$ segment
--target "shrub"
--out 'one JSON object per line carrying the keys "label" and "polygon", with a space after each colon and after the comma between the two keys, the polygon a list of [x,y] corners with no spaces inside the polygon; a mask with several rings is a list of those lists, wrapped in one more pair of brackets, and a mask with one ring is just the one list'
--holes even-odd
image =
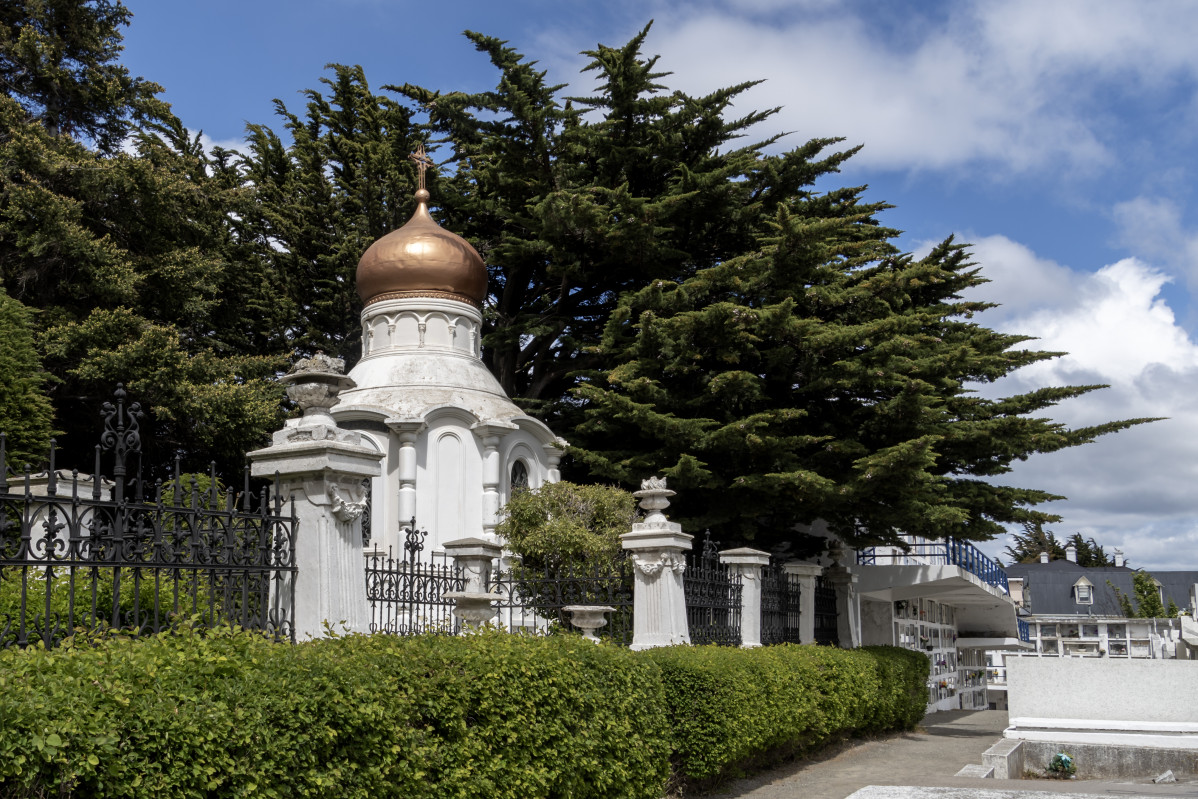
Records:
{"label": "shrub", "polygon": [[618,647],[599,647],[575,637],[529,638],[492,633],[459,638],[352,636],[287,646],[242,631],[184,631],[142,639],[0,653],[0,782],[4,796],[61,792],[92,797],[143,795],[191,796],[488,797],[660,797],[668,772],[669,743],[659,673],[652,663]]}
{"label": "shrub", "polygon": [[636,520],[636,501],[630,493],[617,487],[575,484],[563,481],[544,485],[537,489],[516,492],[501,512],[503,517],[497,529],[513,552],[520,554],[528,566],[539,566],[550,560],[566,560],[574,563],[611,562],[622,553],[619,536],[629,531]]}
{"label": "shrub", "polygon": [[785,645],[746,650],[717,647],[676,647],[647,651],[644,655],[661,669],[674,741],[673,763],[680,781],[712,781],[735,774],[756,761],[803,752],[852,734],[911,728],[924,716],[928,660],[922,654],[889,647],[874,647],[852,651],[812,646]]}

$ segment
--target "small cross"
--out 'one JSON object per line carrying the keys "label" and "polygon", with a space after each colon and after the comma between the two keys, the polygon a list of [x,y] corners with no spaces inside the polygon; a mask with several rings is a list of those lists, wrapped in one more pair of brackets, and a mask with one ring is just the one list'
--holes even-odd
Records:
{"label": "small cross", "polygon": [[433,160],[426,153],[422,141],[418,146],[416,152],[408,156],[408,159],[414,163],[418,171],[418,188],[422,190],[426,188],[425,181],[425,173],[428,168],[434,165]]}

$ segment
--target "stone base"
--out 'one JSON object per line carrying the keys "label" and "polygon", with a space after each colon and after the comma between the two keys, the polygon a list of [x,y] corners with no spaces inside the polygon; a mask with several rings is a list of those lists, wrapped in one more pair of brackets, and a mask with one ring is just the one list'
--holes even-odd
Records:
{"label": "stone base", "polygon": [[1043,741],[1023,741],[1024,768],[1041,773],[1055,754],[1065,751],[1072,756],[1077,767],[1079,779],[1108,779],[1135,780],[1150,779],[1169,769],[1181,780],[1198,778],[1198,750],[1142,746],[1106,745]]}

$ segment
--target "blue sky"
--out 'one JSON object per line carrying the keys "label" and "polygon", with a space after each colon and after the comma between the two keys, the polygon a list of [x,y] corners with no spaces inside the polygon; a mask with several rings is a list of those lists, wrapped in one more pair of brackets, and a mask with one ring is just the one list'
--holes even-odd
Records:
{"label": "blue sky", "polygon": [[[844,169],[843,183],[870,185],[869,197],[895,204],[882,221],[905,231],[899,245],[916,253],[952,233],[971,243],[990,283],[978,295],[1003,304],[979,320],[995,328],[1039,336],[1041,347],[1072,354],[1012,376],[986,393],[1009,393],[1049,384],[1106,383],[1112,387],[1059,407],[1052,416],[1073,426],[1126,417],[1169,416],[1169,420],[1108,437],[1093,445],[1021,463],[1011,480],[1070,496],[1052,508],[1065,517],[1057,533],[1079,532],[1123,549],[1133,567],[1198,569],[1198,305],[1198,201],[1194,160],[1198,138],[1198,5],[1176,2],[1139,3],[996,0],[985,2],[833,2],[829,0],[606,0],[523,0],[413,4],[381,0],[211,0],[202,4],[125,0],[134,15],[123,60],[132,72],[164,85],[164,95],[187,126],[228,147],[237,145],[248,121],[277,125],[272,102],[277,97],[297,111],[330,62],[362,64],[373,87],[410,82],[431,88],[481,90],[494,86],[494,72],[460,33],[467,28],[504,38],[580,95],[591,87],[579,51],[603,44],[621,45],[654,18],[646,52],[660,55],[668,86],[697,94],[752,78],[767,81],[747,94],[740,110],[783,106],[758,134],[794,131],[778,147],[795,146],[810,137],[840,136],[865,148]],[[983,546],[997,555],[1004,541]]]}

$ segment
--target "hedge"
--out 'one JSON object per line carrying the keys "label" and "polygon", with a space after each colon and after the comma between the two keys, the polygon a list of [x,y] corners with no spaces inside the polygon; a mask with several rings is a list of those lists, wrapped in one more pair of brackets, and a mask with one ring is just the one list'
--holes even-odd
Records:
{"label": "hedge", "polygon": [[253,634],[183,632],[133,642],[109,641],[90,647],[0,653],[0,784],[5,795],[54,794],[65,784],[78,796],[265,797],[658,797],[668,774],[668,740],[660,678],[651,663],[617,647],[597,646],[576,636],[529,638],[497,633],[463,638],[354,636],[298,644],[273,644]]}
{"label": "hedge", "polygon": [[713,646],[690,648],[677,647],[646,651],[645,655],[661,669],[674,745],[673,762],[680,782],[709,781],[738,773],[743,766],[804,752],[849,735],[912,728],[924,717],[929,660],[921,653],[886,646],[849,650],[810,646],[780,645],[746,651]]}
{"label": "hedge", "polygon": [[186,630],[136,641],[110,640],[54,648],[0,651],[0,796],[30,795],[220,797],[289,796],[502,797],[661,797],[673,767],[677,782],[725,775],[766,752],[810,747],[851,732],[911,727],[923,715],[927,659],[920,654],[886,648],[854,651],[788,646],[743,650],[709,647],[682,647],[638,653],[568,635],[534,638],[493,633],[464,637],[351,636],[294,644],[275,644],[246,632]]}

